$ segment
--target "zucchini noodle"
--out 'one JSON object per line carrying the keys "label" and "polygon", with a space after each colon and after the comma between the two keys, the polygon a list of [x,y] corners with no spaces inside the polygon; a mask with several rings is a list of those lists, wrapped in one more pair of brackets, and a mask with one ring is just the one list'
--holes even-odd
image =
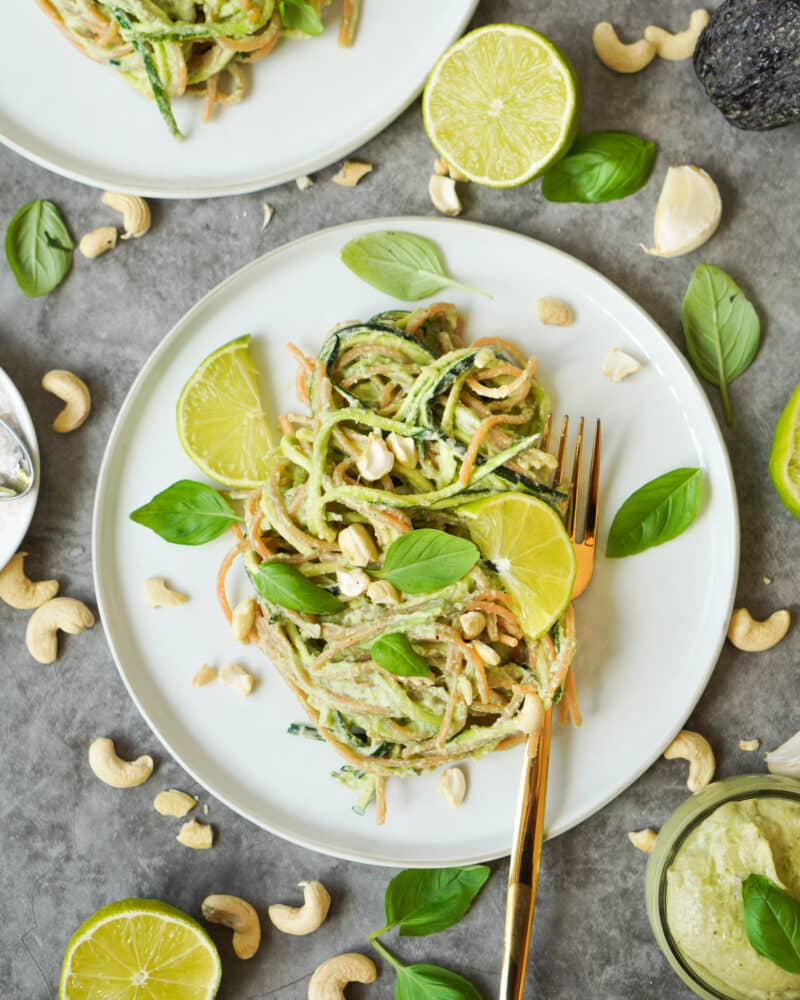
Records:
{"label": "zucchini noodle", "polygon": [[[535,495],[561,512],[566,496],[549,485],[555,460],[538,446],[549,410],[548,398],[535,379],[536,360],[523,358],[504,341],[487,337],[472,347],[462,345],[463,319],[452,304],[440,303],[411,313],[395,311],[333,329],[315,360],[291,348],[299,364],[299,394],[309,401],[310,413],[282,416],[280,442],[269,457],[265,485],[245,498],[245,541],[236,543],[252,576],[263,561],[287,563],[343,601],[343,610],[319,616],[289,610],[260,596],[252,640],[268,656],[303,705],[311,723],[292,725],[290,732],[327,741],[347,762],[334,776],[356,791],[359,813],[375,797],[381,822],[386,777],[406,776],[510,747],[527,738],[517,718],[527,694],[536,693],[547,706],[562,697],[575,647],[572,607],[542,637],[526,637],[515,609],[515,600],[493,564],[481,559],[462,579],[439,590],[415,595],[390,591],[390,603],[375,604],[365,593],[345,597],[342,574],[354,570],[339,544],[339,533],[350,525],[365,525],[377,554],[365,571],[379,571],[391,542],[412,529],[429,528],[469,537],[460,505],[509,490]],[[397,676],[371,659],[370,643],[386,633],[401,633],[430,668],[430,677]],[[401,456],[379,479],[366,480],[360,460],[378,437]],[[470,611],[481,612],[485,626],[479,636],[464,637],[460,617]],[[222,576],[222,600],[229,614]]]}

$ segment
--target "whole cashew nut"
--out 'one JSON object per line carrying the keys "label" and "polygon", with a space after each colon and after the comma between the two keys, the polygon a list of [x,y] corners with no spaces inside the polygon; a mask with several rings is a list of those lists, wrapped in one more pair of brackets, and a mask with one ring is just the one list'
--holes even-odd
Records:
{"label": "whole cashew nut", "polygon": [[44,602],[30,617],[26,631],[26,645],[32,657],[38,662],[44,664],[51,664],[57,659],[58,653],[57,631],[61,630],[69,634],[78,634],[94,625],[94,615],[84,603],[76,599],[64,597],[57,597]]}
{"label": "whole cashew nut", "polygon": [[636,831],[629,832],[627,836],[631,844],[639,850],[646,853],[650,853],[654,848],[658,833],[654,830],[649,828]]}
{"label": "whole cashew nut", "polygon": [[664,752],[665,759],[686,759],[689,764],[689,770],[687,786],[691,792],[696,793],[709,784],[713,777],[715,769],[715,759],[713,751],[707,740],[701,734],[683,729]]}
{"label": "whole cashew nut", "polygon": [[791,617],[788,610],[775,611],[766,621],[754,620],[747,608],[734,609],[730,622],[727,637],[735,647],[743,651],[754,652],[767,650],[775,646],[785,637],[791,623]]}
{"label": "whole cashew nut", "polygon": [[645,38],[629,44],[621,42],[610,22],[600,22],[595,27],[593,33],[593,42],[596,53],[602,62],[609,68],[620,73],[635,73],[645,68],[653,59],[656,53],[655,46]]}
{"label": "whole cashew nut", "polygon": [[104,737],[95,739],[89,747],[88,757],[90,766],[96,777],[111,787],[123,789],[137,786],[148,780],[152,773],[154,765],[152,757],[144,755],[131,762],[125,761],[118,756],[112,739]]}
{"label": "whole cashew nut", "polygon": [[210,895],[204,899],[201,907],[202,915],[208,922],[225,926],[233,931],[232,943],[234,952],[239,959],[246,960],[252,958],[258,951],[261,939],[261,928],[257,912],[250,903],[238,897],[230,895]]}
{"label": "whole cashew nut", "polygon": [[710,14],[704,9],[697,9],[691,15],[689,28],[681,32],[673,34],[662,28],[652,25],[647,27],[644,32],[644,38],[654,46],[658,56],[667,60],[682,60],[689,59],[693,54],[698,38],[710,20]]}
{"label": "whole cashew nut", "polygon": [[327,960],[320,965],[311,977],[308,990],[308,1000],[345,1000],[344,989],[349,982],[356,982],[366,984],[373,982],[377,975],[376,967],[370,959],[358,953],[345,953]]}
{"label": "whole cashew nut", "polygon": [[88,259],[95,259],[116,246],[117,240],[117,229],[112,226],[104,226],[89,232],[82,237],[78,247],[81,254]]}
{"label": "whole cashew nut", "polygon": [[298,883],[304,894],[304,903],[302,907],[293,907],[281,904],[271,905],[268,910],[269,919],[277,929],[287,934],[301,936],[313,933],[322,925],[327,916],[331,901],[329,893],[319,881],[306,881]]}
{"label": "whole cashew nut", "polygon": [[32,581],[25,575],[23,563],[27,553],[22,551],[15,554],[7,564],[0,572],[0,599],[13,608],[20,610],[27,610],[37,608],[55,596],[60,588],[57,580],[45,580],[37,582]]}
{"label": "whole cashew nut", "polygon": [[124,231],[121,238],[125,240],[132,238],[139,238],[148,232],[151,224],[151,215],[149,205],[143,198],[132,195],[108,191],[103,193],[101,199],[104,204],[121,213],[123,217]]}
{"label": "whole cashew nut", "polygon": [[44,375],[41,382],[42,388],[63,400],[65,405],[55,419],[52,425],[53,430],[59,433],[67,433],[75,430],[82,425],[89,415],[91,407],[91,397],[88,387],[84,381],[73,373],[66,370],[51,370]]}

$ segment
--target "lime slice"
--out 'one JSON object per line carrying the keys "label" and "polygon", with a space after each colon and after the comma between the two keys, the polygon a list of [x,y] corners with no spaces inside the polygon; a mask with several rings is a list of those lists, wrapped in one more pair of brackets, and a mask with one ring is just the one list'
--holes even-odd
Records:
{"label": "lime slice", "polygon": [[217,481],[231,487],[256,487],[265,479],[266,457],[273,445],[258,388],[256,369],[248,350],[250,335],[245,335],[224,345],[204,359],[182,389],[177,407],[177,430],[183,448],[199,469]]}
{"label": "lime slice", "polygon": [[464,36],[444,53],[430,74],[423,96],[423,123],[433,145],[449,164],[473,182],[495,187],[512,187],[525,183],[545,171],[567,152],[576,136],[581,98],[576,73],[567,59],[547,37],[519,25],[497,24],[480,28]]}
{"label": "lime slice", "polygon": [[781,415],[775,428],[769,462],[770,475],[780,498],[786,507],[796,518],[800,519],[800,384],[798,384]]}
{"label": "lime slice", "polygon": [[221,963],[215,945],[202,927],[182,911],[156,900],[133,898],[114,903],[99,910],[82,924],[70,940],[63,963],[59,988],[59,1000],[93,1000],[102,997],[126,1000],[209,1000],[216,996],[221,978]]}
{"label": "lime slice", "polygon": [[467,529],[484,557],[492,562],[516,604],[516,610],[526,634],[534,638],[546,632],[565,611],[571,599],[576,571],[576,559],[573,546],[558,514],[545,503],[525,494],[507,493],[459,508],[459,513],[467,517]]}

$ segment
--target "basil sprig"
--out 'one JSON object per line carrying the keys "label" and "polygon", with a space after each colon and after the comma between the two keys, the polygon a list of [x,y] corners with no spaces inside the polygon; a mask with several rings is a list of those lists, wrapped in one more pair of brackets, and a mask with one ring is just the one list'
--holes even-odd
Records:
{"label": "basil sprig", "polygon": [[308,579],[300,570],[289,564],[277,562],[263,562],[252,576],[254,585],[258,591],[266,600],[285,608],[310,614],[331,614],[342,610],[345,606],[337,597]]}
{"label": "basil sprig", "polygon": [[621,199],[633,194],[647,183],[652,171],[656,148],[653,142],[622,131],[597,131],[578,136],[570,150],[542,179],[542,194],[545,199],[552,202],[600,203]]}
{"label": "basil sprig", "polygon": [[751,946],[759,953],[789,973],[800,974],[800,902],[766,876],[751,874],[744,882],[742,887],[746,933]]}
{"label": "basil sprig", "polygon": [[148,503],[130,513],[130,519],[151,529],[167,541],[175,544],[190,545],[200,545],[215,539],[234,523],[242,521],[221,494],[211,486],[190,480],[180,480],[156,495]]}
{"label": "basil sprig", "polygon": [[5,251],[7,260],[21,291],[28,297],[39,297],[50,293],[64,280],[72,265],[74,244],[60,211],[52,201],[38,199],[27,203],[14,214],[7,227],[5,237]]}
{"label": "basil sprig", "polygon": [[448,275],[437,247],[428,239],[408,232],[396,231],[384,231],[365,234],[348,242],[340,252],[341,261],[359,278],[386,294],[405,301],[414,301],[428,297],[447,287],[456,287],[488,296],[488,294],[457,281]]}
{"label": "basil sprig", "polygon": [[374,661],[391,673],[397,676],[414,676],[431,677],[431,671],[426,661],[414,649],[407,637],[400,633],[386,633],[373,642],[370,647],[370,653]]}
{"label": "basil sprig", "polygon": [[317,36],[323,32],[324,26],[319,13],[313,5],[306,0],[282,0],[279,4],[279,11],[284,28],[302,31],[306,35]]}
{"label": "basil sprig", "polygon": [[[447,969],[426,963],[422,963],[408,966],[396,965],[397,977],[395,988],[395,1000],[482,1000],[481,994],[471,982],[459,974]],[[389,955],[384,948],[384,955]]]}
{"label": "basil sprig", "polygon": [[404,593],[415,594],[434,592],[455,583],[466,575],[480,558],[480,552],[473,542],[440,530],[427,528],[414,530],[400,536],[389,545],[382,569],[372,574],[392,583]]}
{"label": "basil sprig", "polygon": [[698,515],[703,493],[702,471],[696,468],[680,468],[671,471],[645,484],[628,497],[615,515],[609,533],[606,553],[608,557],[616,558],[634,555],[673,539],[686,530]]}

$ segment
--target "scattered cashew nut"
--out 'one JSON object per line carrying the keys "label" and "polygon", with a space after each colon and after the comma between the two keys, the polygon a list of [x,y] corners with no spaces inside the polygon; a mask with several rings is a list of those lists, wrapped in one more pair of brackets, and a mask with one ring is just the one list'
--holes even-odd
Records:
{"label": "scattered cashew nut", "polygon": [[53,430],[59,433],[67,433],[75,430],[82,425],[89,415],[91,407],[91,396],[87,385],[80,377],[66,370],[51,370],[44,375],[41,382],[42,388],[63,400],[65,405],[55,419],[52,425]]}
{"label": "scattered cashew nut", "polygon": [[206,685],[216,679],[217,674],[217,670],[209,665],[204,663],[197,672],[193,675],[191,683],[193,687],[201,687]]}
{"label": "scattered cashew nut", "polygon": [[117,240],[117,229],[112,226],[103,226],[87,233],[80,240],[78,248],[82,255],[88,259],[95,259],[116,246]]}
{"label": "scattered cashew nut", "polygon": [[460,615],[459,622],[462,634],[465,639],[469,640],[477,638],[486,628],[487,620],[484,614],[480,611],[467,611]]}
{"label": "scattered cashew nut", "polygon": [[428,189],[431,200],[435,208],[444,215],[452,217],[459,215],[463,209],[455,187],[455,180],[451,177],[435,173],[430,177]]}
{"label": "scattered cashew nut", "polygon": [[246,641],[253,627],[255,619],[257,605],[254,598],[245,598],[234,607],[232,614],[231,630],[233,639],[242,642]]}
{"label": "scattered cashew nut", "polygon": [[122,214],[123,218],[124,231],[121,238],[124,240],[141,237],[149,231],[151,224],[151,215],[148,203],[142,197],[122,193],[105,191],[101,197],[102,203]]}
{"label": "scattered cashew nut", "polygon": [[295,179],[295,183],[298,190],[303,191],[309,190],[310,188],[314,186],[314,181],[310,176],[304,175]]}
{"label": "scattered cashew nut", "polygon": [[761,741],[757,737],[752,739],[740,740],[737,747],[744,752],[755,752],[761,747]]}
{"label": "scattered cashew nut", "polygon": [[196,850],[203,850],[210,849],[213,845],[213,830],[211,826],[203,823],[194,818],[183,824],[176,840],[183,845]]}
{"label": "scattered cashew nut", "polygon": [[162,577],[150,577],[145,582],[145,588],[147,603],[150,608],[168,607],[177,606],[184,603],[188,600],[187,596],[170,588]]}
{"label": "scattered cashew nut", "polygon": [[442,773],[439,783],[439,793],[447,800],[451,807],[456,808],[462,804],[466,795],[466,777],[462,768],[455,766],[447,769]]}
{"label": "scattered cashew nut", "polygon": [[310,934],[319,929],[327,917],[331,901],[328,891],[319,881],[305,881],[298,883],[304,894],[304,903],[300,908],[281,904],[271,905],[268,909],[269,918],[275,927],[282,932],[290,935],[301,936]]}
{"label": "scattered cashew nut", "polygon": [[636,831],[629,832],[627,836],[631,844],[638,849],[646,853],[651,853],[656,843],[657,833],[654,829],[649,828]]}
{"label": "scattered cashew nut", "polygon": [[153,803],[154,809],[161,815],[182,818],[197,806],[197,799],[192,795],[176,789],[167,789],[157,793]]}
{"label": "scattered cashew nut", "polygon": [[346,160],[342,167],[332,179],[333,183],[346,187],[355,187],[364,176],[373,170],[373,164],[365,162]]}
{"label": "scattered cashew nut", "polygon": [[560,300],[552,298],[541,298],[537,300],[537,315],[539,322],[544,325],[567,326],[573,322],[573,313],[569,305]]}
{"label": "scattered cashew nut", "polygon": [[531,736],[539,733],[544,725],[545,711],[543,703],[538,693],[527,692],[521,708],[513,720],[518,730]]}
{"label": "scattered cashew nut", "polygon": [[658,56],[667,60],[684,60],[692,57],[698,38],[710,20],[710,14],[704,9],[697,9],[691,14],[689,28],[681,32],[673,34],[662,28],[652,25],[647,27],[644,32],[644,38],[654,46]]}
{"label": "scattered cashew nut", "polygon": [[251,694],[254,686],[255,679],[253,675],[239,664],[232,662],[225,665],[220,669],[219,676],[221,682],[225,685],[231,687],[236,690],[245,697]]}
{"label": "scattered cashew nut", "polygon": [[153,759],[148,755],[144,755],[131,762],[125,761],[118,756],[112,739],[104,737],[93,740],[89,748],[88,757],[90,766],[96,777],[111,787],[124,789],[138,786],[148,780],[153,771]]}
{"label": "scattered cashew nut", "polygon": [[57,580],[45,580],[34,582],[27,577],[24,570],[24,560],[28,553],[22,551],[15,554],[0,572],[0,599],[13,608],[20,610],[27,610],[37,608],[55,596],[60,588]]}
{"label": "scattered cashew nut", "polygon": [[791,622],[789,610],[778,610],[764,621],[754,620],[747,608],[734,609],[727,633],[728,640],[738,649],[750,652],[765,651],[777,645],[786,635]]}
{"label": "scattered cashew nut", "polygon": [[47,601],[35,610],[28,621],[26,632],[26,645],[32,657],[39,663],[48,664],[55,662],[58,655],[57,631],[61,630],[69,634],[77,634],[93,626],[95,620],[93,614],[85,604],[77,599],[64,597],[56,597]]}
{"label": "scattered cashew nut", "polygon": [[686,759],[689,764],[689,770],[687,786],[691,792],[695,793],[703,789],[712,780],[715,769],[715,759],[713,751],[707,740],[701,734],[683,729],[664,752],[665,759]]}
{"label": "scattered cashew nut", "polygon": [[258,951],[261,939],[261,928],[257,912],[250,903],[238,897],[230,895],[211,895],[205,898],[201,906],[202,916],[209,922],[230,928],[233,932],[232,944],[234,952],[239,959],[246,960],[252,958]]}
{"label": "scattered cashew nut", "polygon": [[366,984],[373,982],[378,974],[375,965],[369,958],[358,953],[345,953],[327,960],[320,965],[311,977],[308,990],[308,1000],[345,1000],[344,990],[348,983],[355,982]]}
{"label": "scattered cashew nut", "polygon": [[593,33],[593,44],[597,55],[608,68],[620,73],[635,73],[645,68],[653,59],[656,53],[655,46],[645,38],[629,44],[621,42],[610,22],[600,22],[595,27]]}

